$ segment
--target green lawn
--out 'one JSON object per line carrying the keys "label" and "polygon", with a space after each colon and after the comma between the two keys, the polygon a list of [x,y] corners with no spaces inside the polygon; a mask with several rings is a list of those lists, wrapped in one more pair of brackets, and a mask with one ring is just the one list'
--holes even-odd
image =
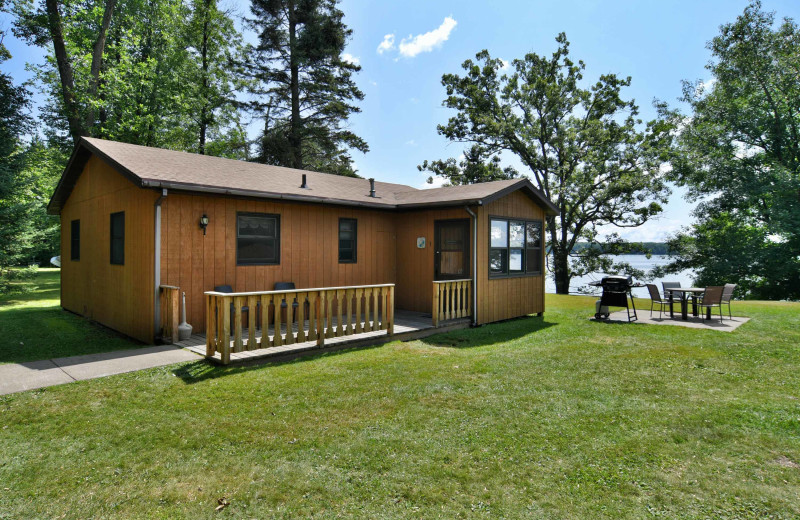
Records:
{"label": "green lawn", "polygon": [[[587,319],[593,312],[592,298],[548,296],[545,318],[527,318],[411,342],[317,356],[288,363],[250,368],[220,368],[197,362],[0,397],[0,518],[459,518],[799,518],[800,511],[800,303],[734,303],[734,312],[754,318],[732,334],[675,327],[595,323]],[[223,512],[213,512],[221,496],[231,503]]]}
{"label": "green lawn", "polygon": [[9,296],[0,296],[0,363],[16,363],[76,355],[96,353],[136,347],[141,345],[134,341],[103,327],[93,324],[82,318],[62,310],[60,306],[60,270],[53,268],[39,269],[34,281],[28,285],[36,288],[31,292]]}

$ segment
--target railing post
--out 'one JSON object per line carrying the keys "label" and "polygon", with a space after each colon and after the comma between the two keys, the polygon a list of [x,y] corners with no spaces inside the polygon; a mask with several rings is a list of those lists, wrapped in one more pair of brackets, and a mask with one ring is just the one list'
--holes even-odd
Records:
{"label": "railing post", "polygon": [[317,330],[317,343],[320,347],[324,346],[324,342],[326,334],[324,327],[324,315],[323,317],[325,302],[325,292],[321,290],[322,291],[317,292],[316,298]]}
{"label": "railing post", "polygon": [[391,285],[388,289],[388,297],[387,312],[388,316],[387,325],[387,335],[394,335],[394,296],[395,285]]}
{"label": "railing post", "polygon": [[218,312],[220,312],[222,320],[222,332],[221,343],[222,350],[220,351],[222,364],[228,364],[230,361],[230,352],[231,348],[230,341],[230,305],[232,298],[228,297],[218,297]]}
{"label": "railing post", "polygon": [[206,357],[213,357],[215,353],[216,336],[215,331],[216,317],[214,296],[210,295],[206,295]]}
{"label": "railing post", "polygon": [[440,302],[439,295],[439,284],[435,282],[433,284],[433,301],[432,305],[433,309],[432,315],[433,319],[433,326],[438,328],[439,318],[439,306]]}

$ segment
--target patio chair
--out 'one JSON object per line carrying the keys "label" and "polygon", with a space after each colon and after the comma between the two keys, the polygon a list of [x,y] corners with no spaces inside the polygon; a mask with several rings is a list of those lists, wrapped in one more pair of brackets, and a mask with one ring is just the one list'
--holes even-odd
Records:
{"label": "patio chair", "polygon": [[[680,282],[662,282],[662,286],[664,290],[664,295],[669,304],[669,300],[668,293],[669,293],[668,289],[673,289],[682,287]],[[683,305],[684,292],[672,291],[671,293],[673,302],[677,300],[677,301]],[[673,311],[671,304],[670,306],[670,311]]]}
{"label": "patio chair", "polygon": [[705,310],[707,309],[710,317],[712,307],[719,307],[720,311],[720,321],[722,322],[723,318],[722,313],[722,299],[724,288],[723,286],[711,286],[705,288],[702,299],[698,304],[702,309],[702,320],[706,319],[706,314]]}
{"label": "patio chair", "polygon": [[725,284],[723,291],[721,304],[728,306],[729,314],[729,319],[733,320],[732,319],[731,306],[731,301],[733,293],[736,287],[736,284]]}
{"label": "patio chair", "polygon": [[659,311],[659,319],[661,319],[663,309],[665,305],[669,305],[669,301],[661,298],[660,292],[655,284],[646,284],[650,295],[651,301],[651,306],[650,315],[652,318],[653,309],[655,304],[658,304],[660,306]]}
{"label": "patio chair", "polygon": [[[293,282],[275,282],[273,290],[278,291],[283,291],[294,290],[297,288]],[[295,299],[292,303],[292,308],[293,310],[291,318],[294,322],[294,317],[299,306],[299,304]],[[281,306],[282,311],[286,314],[286,309],[288,309],[288,305],[286,299],[282,299]],[[306,316],[308,316],[308,308],[307,303],[304,308]],[[288,314],[287,315],[287,319],[289,319]]]}
{"label": "patio chair", "polygon": [[[228,294],[234,292],[231,285],[220,285],[214,287],[214,292],[224,293]],[[249,326],[249,306],[242,306],[243,322],[244,328]],[[235,308],[233,302],[230,305],[230,310],[231,330],[233,327]],[[244,318],[246,313],[246,319]]]}

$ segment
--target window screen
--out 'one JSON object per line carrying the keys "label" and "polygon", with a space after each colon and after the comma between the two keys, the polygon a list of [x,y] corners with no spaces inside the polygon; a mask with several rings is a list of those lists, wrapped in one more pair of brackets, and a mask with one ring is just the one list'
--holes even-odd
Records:
{"label": "window screen", "polygon": [[70,259],[75,261],[80,260],[80,220],[71,220],[70,238],[70,242],[71,248]]}
{"label": "window screen", "polygon": [[280,219],[279,215],[252,213],[237,213],[237,265],[276,265],[280,263]]}
{"label": "window screen", "polygon": [[110,214],[110,263],[117,265],[124,265],[124,249],[125,227],[125,216],[124,211]]}
{"label": "window screen", "polygon": [[356,263],[357,259],[357,219],[341,218],[339,220],[339,263]]}
{"label": "window screen", "polygon": [[489,277],[497,277],[527,274],[542,274],[542,222],[497,218],[490,218]]}

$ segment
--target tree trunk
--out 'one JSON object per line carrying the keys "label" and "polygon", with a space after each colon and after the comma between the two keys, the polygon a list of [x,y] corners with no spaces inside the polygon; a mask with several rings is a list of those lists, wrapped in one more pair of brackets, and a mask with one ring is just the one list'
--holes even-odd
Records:
{"label": "tree trunk", "polygon": [[58,0],[46,0],[46,9],[48,17],[48,27],[52,41],[62,89],[62,95],[65,106],[65,110],[71,136],[76,146],[82,136],[86,134],[82,123],[75,96],[74,76],[65,45],[61,17],[58,5]]}
{"label": "tree trunk", "polygon": [[208,39],[210,8],[210,0],[204,0],[203,27],[203,31],[201,51],[202,59],[202,101],[200,120],[199,151],[201,155],[205,155],[206,136],[209,119],[208,112],[209,108],[208,89]]}
{"label": "tree trunk", "polygon": [[569,268],[569,256],[567,252],[553,246],[552,252],[553,256],[554,274],[556,290],[556,294],[568,294],[569,292],[570,281]]}
{"label": "tree trunk", "polygon": [[115,8],[116,0],[106,0],[104,14],[97,38],[94,44],[92,53],[91,72],[89,84],[89,90],[87,114],[85,121],[85,127],[89,132],[95,124],[95,118],[94,99],[97,95],[98,90],[100,73],[103,62],[103,56],[105,48],[107,34]]}
{"label": "tree trunk", "polygon": [[289,140],[292,156],[292,167],[298,169],[303,169],[303,162],[301,146],[302,141],[300,136],[301,128],[300,112],[299,71],[299,65],[297,61],[296,48],[296,32],[295,7],[292,1],[289,4],[289,43],[290,65],[291,112],[290,131]]}

